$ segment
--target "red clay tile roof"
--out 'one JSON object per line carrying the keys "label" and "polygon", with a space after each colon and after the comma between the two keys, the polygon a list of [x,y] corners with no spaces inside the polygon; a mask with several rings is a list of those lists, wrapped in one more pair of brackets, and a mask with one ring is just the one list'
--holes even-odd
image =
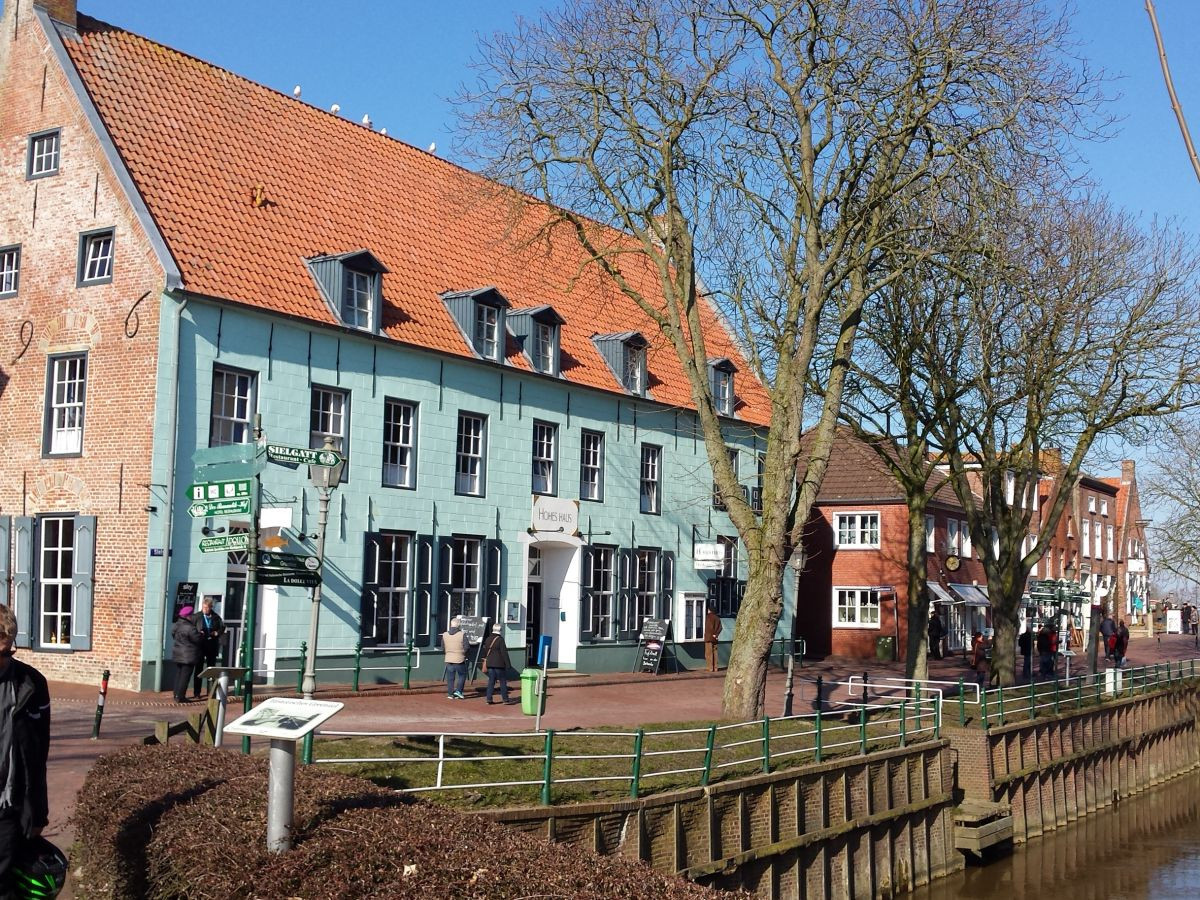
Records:
{"label": "red clay tile roof", "polygon": [[[78,39],[63,42],[182,273],[185,290],[323,323],[337,324],[305,266],[304,258],[367,248],[391,271],[383,277],[382,333],[397,341],[467,358],[473,356],[439,294],[493,285],[518,308],[549,304],[567,321],[561,330],[562,375],[567,382],[623,394],[590,338],[593,334],[639,330],[650,340],[648,389],[655,401],[692,408],[687,381],[675,356],[650,319],[596,273],[577,278],[583,255],[570,237],[518,252],[506,238],[508,211],[480,177],[435,156],[139,36],[80,15]],[[711,309],[705,307],[707,355],[730,357],[742,373],[736,384],[739,418],[760,424],[769,421],[769,399]],[[509,347],[507,364],[528,369],[528,361]],[[642,287],[654,290],[654,275],[632,273]],[[251,199],[260,188],[267,205],[256,206]]]}

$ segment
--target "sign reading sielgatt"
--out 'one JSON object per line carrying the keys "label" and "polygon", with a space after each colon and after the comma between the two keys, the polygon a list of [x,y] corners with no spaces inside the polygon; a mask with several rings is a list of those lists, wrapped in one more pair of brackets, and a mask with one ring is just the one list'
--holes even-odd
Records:
{"label": "sign reading sielgatt", "polygon": [[288,465],[305,465],[323,467],[333,467],[343,460],[337,452],[330,450],[292,447],[284,445],[267,444],[266,451],[268,461]]}

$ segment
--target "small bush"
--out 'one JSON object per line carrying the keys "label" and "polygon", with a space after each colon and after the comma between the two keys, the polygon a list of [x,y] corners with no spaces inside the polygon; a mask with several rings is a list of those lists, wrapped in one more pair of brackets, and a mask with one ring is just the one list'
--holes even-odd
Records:
{"label": "small bush", "polygon": [[405,798],[360,779],[308,767],[296,768],[294,850],[282,855],[268,854],[265,845],[267,776],[265,759],[203,747],[134,747],[99,759],[87,778],[77,805],[76,895],[80,897],[148,898],[431,898],[679,898],[712,896],[715,892],[619,858],[603,857],[548,842],[455,810]]}

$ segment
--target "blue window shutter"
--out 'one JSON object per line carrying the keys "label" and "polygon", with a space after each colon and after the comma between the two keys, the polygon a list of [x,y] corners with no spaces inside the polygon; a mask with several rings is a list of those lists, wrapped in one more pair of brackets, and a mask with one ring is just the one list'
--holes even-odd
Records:
{"label": "blue window shutter", "polygon": [[72,578],[72,609],[70,643],[72,650],[90,650],[92,641],[95,555],[97,516],[76,516],[74,520],[74,570]]}
{"label": "blue window shutter", "polygon": [[13,517],[12,526],[14,551],[12,561],[12,608],[16,617],[18,630],[15,646],[26,648],[31,647],[33,599],[34,521],[32,517]]}
{"label": "blue window shutter", "polygon": [[581,642],[591,642],[595,640],[592,621],[595,603],[592,564],[592,547],[584,546],[581,550],[581,571],[580,638]]}
{"label": "blue window shutter", "polygon": [[5,516],[0,516],[0,604],[11,605],[11,601],[9,589],[10,567],[11,525],[11,517]]}
{"label": "blue window shutter", "polygon": [[453,548],[453,538],[442,537],[437,539],[437,562],[438,578],[434,593],[436,599],[435,610],[435,635],[439,635],[445,631],[448,625],[448,613],[450,605],[450,593],[452,581],[451,569]]}
{"label": "blue window shutter", "polygon": [[635,575],[634,568],[633,551],[629,549],[622,549],[618,551],[619,586],[618,590],[620,623],[618,629],[618,638],[622,640],[634,640],[641,623],[634,623],[635,616],[633,583]]}
{"label": "blue window shutter", "polygon": [[675,553],[670,551],[663,551],[660,558],[660,572],[661,606],[658,617],[664,619],[673,618],[673,597],[675,586]]}
{"label": "blue window shutter", "polygon": [[381,547],[380,535],[376,533],[366,533],[364,537],[364,570],[360,603],[360,637],[364,645],[373,645],[377,643],[376,624],[377,619],[378,587],[377,575],[379,568],[378,563]]}
{"label": "blue window shutter", "polygon": [[430,612],[435,590],[433,578],[434,572],[434,541],[431,535],[423,534],[416,537],[416,580],[412,631],[415,645],[430,646]]}
{"label": "blue window shutter", "polygon": [[504,550],[502,541],[491,539],[483,541],[484,586],[485,590],[483,610],[485,617],[490,618],[493,624],[500,621],[502,585],[504,571],[503,564]]}

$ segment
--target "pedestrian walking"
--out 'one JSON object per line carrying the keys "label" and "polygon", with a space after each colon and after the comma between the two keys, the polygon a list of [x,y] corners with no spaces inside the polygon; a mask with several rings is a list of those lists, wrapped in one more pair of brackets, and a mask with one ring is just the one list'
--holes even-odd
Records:
{"label": "pedestrian walking", "polygon": [[943,659],[942,643],[946,633],[945,627],[936,607],[931,614],[928,626],[929,655],[936,660]]}
{"label": "pedestrian walking", "polygon": [[972,652],[971,663],[974,670],[977,683],[982,690],[987,688],[990,677],[990,662],[987,657],[987,643],[981,631],[974,631],[972,638]]}
{"label": "pedestrian walking", "polygon": [[1025,630],[1018,636],[1018,647],[1023,659],[1023,675],[1026,682],[1032,680],[1032,654],[1033,644],[1032,623],[1027,623]]}
{"label": "pedestrian walking", "polygon": [[216,666],[220,655],[220,644],[226,628],[221,616],[213,610],[213,600],[206,596],[202,601],[201,610],[193,614],[193,621],[200,635],[200,658],[196,666],[193,684],[193,696],[198,700],[201,695],[201,672],[204,668]]}
{"label": "pedestrian walking", "polygon": [[34,668],[12,657],[18,628],[15,616],[9,605],[0,605],[0,790],[0,897],[16,896],[11,869],[24,843],[38,837],[48,822],[47,766],[50,737],[50,699],[46,679]]}
{"label": "pedestrian walking", "polygon": [[707,671],[712,672],[718,671],[718,646],[719,636],[722,630],[722,621],[711,604],[706,607],[704,631],[704,638],[705,656]]}
{"label": "pedestrian walking", "polygon": [[[1200,638],[1200,608],[1193,606],[1190,611],[1189,621],[1191,633],[1194,637]],[[1197,646],[1200,646],[1200,640],[1197,640]]]}
{"label": "pedestrian walking", "polygon": [[493,704],[494,687],[498,682],[503,703],[508,704],[512,702],[509,695],[508,680],[508,672],[511,666],[507,648],[503,639],[501,624],[493,624],[492,632],[482,648],[483,669],[487,677],[486,700],[489,705]]}
{"label": "pedestrian walking", "polygon": [[1106,660],[1112,660],[1115,644],[1116,625],[1114,622],[1110,613],[1106,612],[1099,628],[1104,647]]}
{"label": "pedestrian walking", "polygon": [[172,659],[176,666],[176,676],[174,688],[174,700],[177,704],[186,702],[188,687],[201,656],[201,636],[192,618],[193,607],[186,606],[181,609],[178,617],[172,628]]}
{"label": "pedestrian walking", "polygon": [[1130,633],[1123,619],[1118,623],[1115,639],[1115,657],[1117,668],[1124,668],[1126,664],[1126,657]]}
{"label": "pedestrian walking", "polygon": [[1036,648],[1039,658],[1039,678],[1053,678],[1055,674],[1055,663],[1053,641],[1053,633],[1050,625],[1047,621],[1038,632],[1036,638]]}
{"label": "pedestrian walking", "polygon": [[463,699],[467,673],[466,656],[467,649],[465,633],[460,628],[460,619],[456,616],[450,619],[448,630],[440,635],[445,656],[445,669],[447,685],[447,698],[452,699]]}

